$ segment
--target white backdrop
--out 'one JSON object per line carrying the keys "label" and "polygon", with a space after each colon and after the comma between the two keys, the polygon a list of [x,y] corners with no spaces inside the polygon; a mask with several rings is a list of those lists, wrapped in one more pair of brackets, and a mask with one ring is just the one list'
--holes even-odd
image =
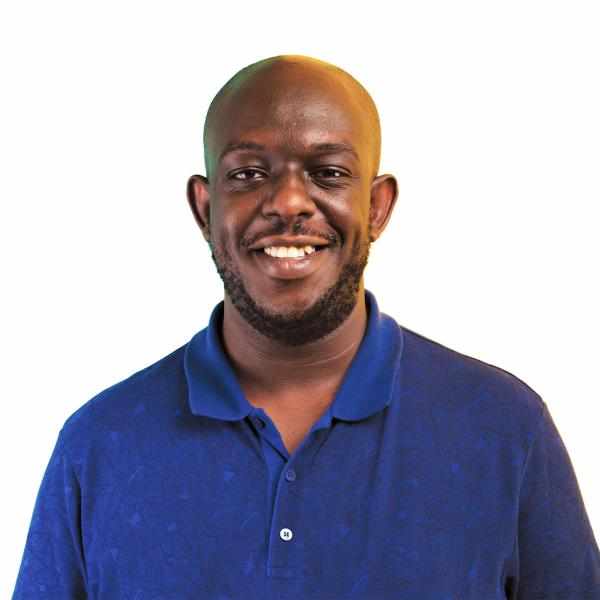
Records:
{"label": "white backdrop", "polygon": [[599,400],[598,370],[600,323],[598,290],[600,166],[599,11],[595,2],[415,2],[411,3],[283,2],[57,2],[6,2],[0,10],[0,172],[2,277],[1,346],[3,416],[0,439],[3,478],[0,597],[9,597],[20,561],[37,491],[59,429],[68,416],[96,393],[173,351],[206,325],[212,307],[222,298],[222,286],[184,196],[188,175],[203,172],[202,125],[208,104],[221,85],[240,68],[259,59],[282,53],[306,54],[341,66],[363,83],[379,106],[383,135],[381,171],[396,174],[401,188],[395,212],[381,239],[374,244],[365,277],[366,286],[376,294],[381,309],[403,325],[449,347],[506,369],[525,381],[544,398],[567,446],[596,536],[600,541],[600,485],[597,474]]}

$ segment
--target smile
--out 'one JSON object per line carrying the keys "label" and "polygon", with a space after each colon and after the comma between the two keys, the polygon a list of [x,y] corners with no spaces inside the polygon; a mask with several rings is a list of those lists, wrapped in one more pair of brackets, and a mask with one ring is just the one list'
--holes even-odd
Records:
{"label": "smile", "polygon": [[314,252],[315,252],[315,246],[310,245],[300,247],[294,246],[272,246],[263,248],[264,252],[272,257],[281,258],[301,258]]}
{"label": "smile", "polygon": [[275,279],[297,279],[307,277],[317,270],[330,254],[331,250],[330,246],[321,246],[316,248],[312,246],[308,246],[300,248],[292,247],[281,247],[270,247],[262,248],[252,253],[256,260],[260,269],[268,276]]}

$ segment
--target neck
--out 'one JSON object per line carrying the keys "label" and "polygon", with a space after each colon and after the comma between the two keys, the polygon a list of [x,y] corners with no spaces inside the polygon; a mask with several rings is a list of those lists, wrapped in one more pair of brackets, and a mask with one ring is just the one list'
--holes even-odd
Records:
{"label": "neck", "polygon": [[361,283],[358,293],[357,303],[348,318],[335,330],[323,338],[301,346],[290,347],[263,335],[246,322],[226,296],[224,302],[224,308],[222,336],[224,348],[242,385],[255,393],[288,393],[309,387],[324,389],[337,387],[360,345],[366,328],[367,316],[363,284]]}

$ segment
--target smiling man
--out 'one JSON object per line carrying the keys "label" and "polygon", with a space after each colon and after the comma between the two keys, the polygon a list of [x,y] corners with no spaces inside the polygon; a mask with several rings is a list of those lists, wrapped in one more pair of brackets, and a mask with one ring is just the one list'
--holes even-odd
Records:
{"label": "smiling man", "polygon": [[393,175],[378,175],[380,144],[378,110],[364,88],[344,71],[326,63],[302,57],[276,57],[247,67],[228,81],[209,107],[204,136],[207,177],[193,175],[188,186],[190,204],[203,234],[211,246],[213,259],[226,287],[222,332],[224,346],[248,400],[270,413],[288,451],[292,453],[319,415],[330,405],[363,336],[367,320],[363,278],[371,243],[381,234],[391,214],[398,193]]}
{"label": "smiling man", "polygon": [[40,487],[13,598],[337,600],[448,599],[475,600],[600,599],[600,556],[570,459],[544,400],[529,386],[505,370],[454,351],[403,326],[379,310],[374,294],[363,287],[370,246],[384,231],[396,202],[398,184],[391,174],[378,175],[381,138],[376,105],[360,83],[338,67],[310,57],[285,54],[244,67],[223,86],[209,107],[204,133],[206,175],[193,175],[188,182],[188,201],[224,285],[224,299],[214,307],[207,327],[196,333],[188,343],[89,400],[64,422]]}

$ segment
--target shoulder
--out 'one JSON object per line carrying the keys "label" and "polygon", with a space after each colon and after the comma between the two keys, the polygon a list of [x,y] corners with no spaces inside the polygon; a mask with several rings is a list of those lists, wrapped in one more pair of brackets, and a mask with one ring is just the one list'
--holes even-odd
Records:
{"label": "shoulder", "polygon": [[141,422],[156,417],[158,413],[176,408],[177,399],[185,395],[185,378],[183,372],[183,356],[187,343],[156,361],[97,393],[66,418],[60,432],[63,445],[67,447],[87,445],[102,436],[113,431],[121,431],[126,427],[139,427]]}
{"label": "shoulder", "polygon": [[441,416],[461,417],[462,422],[473,426],[494,427],[496,431],[504,431],[507,435],[516,433],[528,438],[542,416],[545,405],[540,395],[530,385],[513,373],[499,366],[468,355],[446,346],[421,334],[402,326],[404,345],[402,359],[403,364],[402,375],[405,390],[412,390],[426,398],[433,411],[438,411]]}

